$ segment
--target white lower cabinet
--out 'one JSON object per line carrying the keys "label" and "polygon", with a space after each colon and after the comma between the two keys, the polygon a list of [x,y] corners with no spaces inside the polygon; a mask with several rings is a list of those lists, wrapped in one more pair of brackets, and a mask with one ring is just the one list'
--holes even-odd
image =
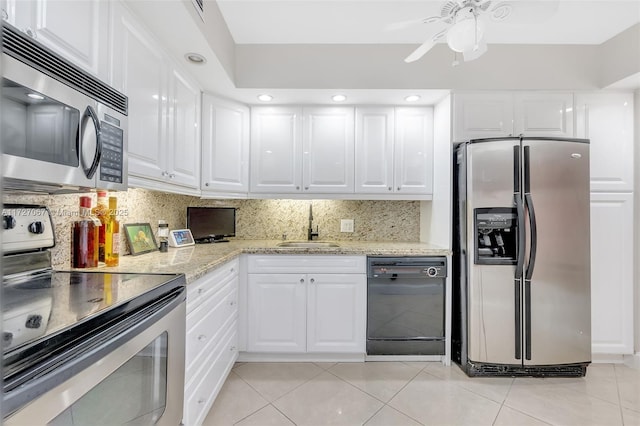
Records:
{"label": "white lower cabinet", "polygon": [[185,389],[183,423],[188,426],[201,424],[206,416],[238,356],[238,260],[231,260],[187,287],[186,345],[185,352]]}
{"label": "white lower cabinet", "polygon": [[[249,257],[248,294],[247,352],[293,353],[312,352],[339,353],[365,353],[366,309],[366,278],[364,257],[326,256],[253,256]],[[341,273],[322,273],[338,269]],[[269,258],[277,260],[275,268]],[[330,266],[334,263],[338,264],[336,269]]]}
{"label": "white lower cabinet", "polygon": [[592,352],[602,354],[632,354],[634,349],[633,310],[633,233],[633,193],[591,193],[591,274]]}

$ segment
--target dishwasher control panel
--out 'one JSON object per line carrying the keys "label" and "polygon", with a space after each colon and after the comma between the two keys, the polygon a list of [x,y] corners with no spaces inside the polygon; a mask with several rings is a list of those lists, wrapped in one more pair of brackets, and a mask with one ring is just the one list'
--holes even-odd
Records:
{"label": "dishwasher control panel", "polygon": [[427,257],[368,257],[368,278],[396,277],[415,278],[445,278],[447,274],[446,258],[442,257]]}

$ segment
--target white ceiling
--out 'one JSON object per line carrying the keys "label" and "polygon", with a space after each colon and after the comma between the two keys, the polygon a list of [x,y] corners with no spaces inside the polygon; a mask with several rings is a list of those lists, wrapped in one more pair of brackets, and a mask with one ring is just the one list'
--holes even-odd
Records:
{"label": "white ceiling", "polygon": [[[216,0],[236,44],[375,44],[420,43],[440,28],[444,28],[442,23],[428,24],[417,23],[401,29],[390,29],[390,24],[439,15],[445,0],[287,0]],[[490,43],[521,44],[600,44],[640,21],[640,0],[508,0],[514,7],[514,12],[505,22],[488,22],[485,39]],[[492,7],[501,1],[493,0]]]}

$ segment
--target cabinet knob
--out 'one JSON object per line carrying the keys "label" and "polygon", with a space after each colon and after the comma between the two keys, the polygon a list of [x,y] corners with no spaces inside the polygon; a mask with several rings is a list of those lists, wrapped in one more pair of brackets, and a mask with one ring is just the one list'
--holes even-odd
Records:
{"label": "cabinet knob", "polygon": [[397,187],[397,191],[400,191],[401,189],[401,187]]}
{"label": "cabinet knob", "polygon": [[310,283],[314,283],[315,281],[314,277],[313,279],[312,277],[310,280]]}
{"label": "cabinet knob", "polygon": [[304,279],[302,277],[300,280],[300,283],[304,283]]}
{"label": "cabinet knob", "polygon": [[235,346],[231,346],[230,349],[231,352],[233,352],[237,349],[236,348]]}
{"label": "cabinet knob", "polygon": [[204,291],[204,289],[203,288],[199,288],[198,290],[198,294],[202,294]]}
{"label": "cabinet knob", "polygon": [[299,190],[300,188],[300,186],[296,186],[296,190]]}
{"label": "cabinet knob", "polygon": [[392,191],[392,187],[388,187],[388,190],[391,191]]}
{"label": "cabinet knob", "polygon": [[197,337],[198,341],[203,341],[207,339],[207,336],[205,335],[200,335]]}
{"label": "cabinet knob", "polygon": [[161,177],[167,177],[169,176],[169,172],[165,171],[162,171],[161,175],[163,176]]}
{"label": "cabinet knob", "polygon": [[235,302],[235,300],[234,302],[233,300],[229,302],[230,306],[234,306]]}
{"label": "cabinet knob", "polygon": [[233,269],[232,267],[230,270],[230,273],[234,273],[235,271],[234,267]]}
{"label": "cabinet knob", "polygon": [[175,173],[170,173],[169,176],[170,179],[174,179],[176,177]]}
{"label": "cabinet knob", "polygon": [[307,186],[306,185],[305,190],[309,190],[309,187]]}
{"label": "cabinet knob", "polygon": [[198,404],[203,404],[205,401],[205,399],[203,398],[199,398],[197,401]]}
{"label": "cabinet knob", "polygon": [[209,182],[206,182],[205,185],[206,186],[208,187],[210,185]]}

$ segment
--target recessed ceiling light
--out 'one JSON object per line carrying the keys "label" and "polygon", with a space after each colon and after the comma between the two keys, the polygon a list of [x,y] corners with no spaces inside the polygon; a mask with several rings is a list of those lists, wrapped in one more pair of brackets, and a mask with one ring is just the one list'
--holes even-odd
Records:
{"label": "recessed ceiling light", "polygon": [[410,95],[405,97],[405,101],[410,102],[414,102],[418,101],[421,97],[418,95]]}
{"label": "recessed ceiling light", "polygon": [[257,97],[259,101],[265,102],[269,102],[273,100],[273,96],[266,94],[261,94]]}
{"label": "recessed ceiling light", "polygon": [[198,65],[206,63],[206,58],[200,54],[196,53],[187,53],[186,55],[185,53],[185,58],[190,62],[194,64],[198,64]]}
{"label": "recessed ceiling light", "polygon": [[38,94],[32,93],[27,94],[28,97],[34,99],[41,100],[45,99],[44,96],[42,96]]}
{"label": "recessed ceiling light", "polygon": [[335,102],[342,102],[346,101],[347,97],[346,96],[341,94],[337,94],[332,96],[332,100]]}

